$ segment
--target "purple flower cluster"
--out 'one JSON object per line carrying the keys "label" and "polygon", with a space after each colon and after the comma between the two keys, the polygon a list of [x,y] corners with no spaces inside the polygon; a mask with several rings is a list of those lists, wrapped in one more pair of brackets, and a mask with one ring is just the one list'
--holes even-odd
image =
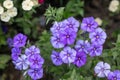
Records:
{"label": "purple flower cluster", "polygon": [[[24,70],[26,74],[27,71],[27,73],[31,78],[35,80],[38,79],[42,78],[43,76],[43,70],[42,65],[43,67],[44,60],[41,56],[40,53],[40,49],[34,45],[30,46],[30,47],[25,49],[26,46],[27,36],[24,35],[20,33],[16,35],[13,39],[13,48],[11,50],[12,54],[11,55],[13,64],[14,64],[16,69],[20,70]],[[22,54],[22,52],[25,52],[25,54]],[[24,50],[26,51],[23,51]]]}
{"label": "purple flower cluster", "polygon": [[[76,47],[79,51],[81,48],[85,48],[84,52],[85,51],[86,53],[86,50],[88,54],[92,57],[96,56],[100,56],[102,54],[103,46],[104,43],[107,37],[106,33],[104,32],[105,31],[98,27],[97,21],[96,23],[93,17],[85,17],[87,18],[83,18],[83,20],[81,24],[81,30],[85,31],[89,33],[89,37],[91,41],[91,42],[90,46],[89,43],[85,43],[85,41],[81,41],[81,44],[80,41],[75,45],[78,47]],[[84,47],[83,45],[84,43]]]}
{"label": "purple flower cluster", "polygon": [[116,70],[112,72],[113,71],[110,71],[111,68],[109,64],[107,63],[105,63],[101,61],[99,62],[98,62],[94,69],[96,75],[101,78],[107,77],[107,80],[120,80],[120,70]]}
{"label": "purple flower cluster", "polygon": [[79,23],[75,18],[71,17],[61,22],[55,22],[53,26],[50,30],[51,30],[53,36],[51,38],[51,44],[52,44],[54,48],[62,48],[66,46],[66,45],[70,45],[74,43],[76,38],[79,25]]}
{"label": "purple flower cluster", "polygon": [[[78,67],[80,67],[84,65],[85,65],[87,57],[85,53],[83,52],[87,50],[83,49],[79,50],[78,51],[79,48],[79,46],[76,46],[76,48],[78,48],[78,49],[75,49],[71,48],[70,45],[73,45],[75,42],[77,35],[78,29],[80,24],[79,21],[78,22],[75,18],[71,17],[61,22],[55,22],[52,28],[51,27],[51,31],[53,36],[51,38],[51,44],[52,44],[54,48],[62,48],[64,49],[60,52],[53,51],[51,55],[51,58],[54,65],[58,66],[64,63],[66,64],[70,64],[70,63],[74,64]],[[85,48],[89,46],[90,44],[86,42],[85,43]],[[84,43],[83,44],[84,46]]]}
{"label": "purple flower cluster", "polygon": [[[79,21],[78,21],[72,17],[69,18],[64,20],[60,22],[55,22],[53,26],[51,28],[52,35],[51,39],[51,43],[53,47],[59,49],[57,48],[62,48],[64,49],[60,52],[53,51],[51,57],[53,64],[57,65],[57,66],[62,64],[63,63],[68,64],[72,63],[76,65],[78,67],[80,67],[86,64],[87,60],[87,54],[91,56],[92,57],[96,56],[100,56],[102,54],[103,46],[104,43],[107,36],[105,32],[100,28],[99,28],[97,23],[94,19],[93,17],[89,17],[83,18],[80,28],[82,31],[83,29],[83,33],[88,34],[89,32],[88,38],[90,39],[86,40],[81,40],[80,38],[77,42],[77,34],[80,30],[79,29],[79,25],[80,25]],[[72,46],[71,45],[75,47],[73,48],[69,47]],[[76,40],[76,45],[75,43]]]}

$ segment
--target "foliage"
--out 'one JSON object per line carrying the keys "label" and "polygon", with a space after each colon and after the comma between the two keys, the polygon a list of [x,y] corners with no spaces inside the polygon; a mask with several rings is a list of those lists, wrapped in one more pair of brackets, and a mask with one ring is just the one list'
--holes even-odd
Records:
{"label": "foliage", "polygon": [[0,56],[0,69],[5,69],[7,65],[7,63],[10,59],[10,56],[8,55],[3,54],[1,55]]}
{"label": "foliage", "polygon": [[71,0],[67,3],[66,7],[55,8],[50,6],[49,4],[49,6],[44,15],[45,15],[47,20],[46,23],[47,25],[49,21],[60,21],[71,16],[76,16],[81,15],[79,16],[84,16],[84,11],[83,7],[84,5],[84,1],[80,0]]}
{"label": "foliage", "polygon": [[64,7],[61,7],[57,9],[58,8],[54,8],[49,5],[48,9],[47,9],[45,14],[44,15],[46,16],[46,20],[47,18],[46,24],[50,21],[58,21],[62,20],[64,12]]}

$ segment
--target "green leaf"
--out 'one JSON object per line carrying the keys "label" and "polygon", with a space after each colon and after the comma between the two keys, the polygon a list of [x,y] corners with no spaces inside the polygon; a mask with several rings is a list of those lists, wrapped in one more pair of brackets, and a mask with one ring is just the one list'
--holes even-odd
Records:
{"label": "green leaf", "polygon": [[117,43],[120,43],[120,34],[118,34],[117,41]]}
{"label": "green leaf", "polygon": [[10,60],[10,56],[8,55],[0,55],[0,69],[4,69],[7,65],[6,63]]}

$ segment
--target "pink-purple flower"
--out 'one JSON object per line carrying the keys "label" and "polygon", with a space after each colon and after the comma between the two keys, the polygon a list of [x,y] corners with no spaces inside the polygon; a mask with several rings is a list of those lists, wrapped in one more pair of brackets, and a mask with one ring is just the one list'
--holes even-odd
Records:
{"label": "pink-purple flower", "polygon": [[101,78],[107,77],[109,73],[111,68],[109,64],[107,63],[105,63],[101,61],[99,62],[98,62],[94,69],[96,75]]}
{"label": "pink-purple flower", "polygon": [[13,40],[13,46],[16,47],[24,47],[26,43],[27,37],[28,36],[21,34],[23,33],[20,33],[16,35]]}
{"label": "pink-purple flower", "polygon": [[84,51],[82,52],[88,53],[88,50],[90,46],[90,43],[87,41],[82,40],[78,40],[76,43],[75,48],[78,52]]}
{"label": "pink-purple flower", "polygon": [[75,31],[71,29],[66,29],[60,33],[60,37],[64,44],[67,45],[67,44],[70,45],[74,43],[77,35]]}
{"label": "pink-purple flower", "polygon": [[64,22],[54,22],[53,26],[50,28],[51,31],[53,35],[59,34],[59,32],[63,31],[65,28],[64,24],[62,23]]}
{"label": "pink-purple flower", "polygon": [[32,54],[29,58],[30,66],[32,68],[41,68],[44,62],[44,60],[39,54],[35,54],[33,56]]}
{"label": "pink-purple flower", "polygon": [[13,39],[12,38],[8,38],[7,41],[7,43],[9,47],[13,47]]}
{"label": "pink-purple flower", "polygon": [[82,52],[77,52],[76,57],[74,63],[77,67],[80,67],[86,64],[87,58],[87,57],[86,53]]}
{"label": "pink-purple flower", "polygon": [[34,80],[35,80],[39,79],[43,77],[43,68],[38,68],[32,69],[32,68],[27,71],[27,72],[30,77]]}
{"label": "pink-purple flower", "polygon": [[21,49],[19,48],[12,48],[11,51],[12,52],[11,56],[13,60],[17,60],[19,56],[21,53]]}
{"label": "pink-purple flower", "polygon": [[51,43],[54,48],[63,48],[65,45],[62,40],[60,36],[59,35],[55,35],[51,37]]}
{"label": "pink-purple flower", "polygon": [[114,71],[109,73],[107,77],[108,80],[120,80],[120,70],[116,70]]}
{"label": "pink-purple flower", "polygon": [[98,24],[94,19],[93,17],[85,17],[87,18],[83,18],[81,25],[81,28],[83,31],[92,32],[97,28]]}
{"label": "pink-purple flower", "polygon": [[91,44],[91,45],[88,50],[88,54],[92,57],[96,56],[100,56],[102,53],[103,47],[104,46],[100,45]]}
{"label": "pink-purple flower", "polygon": [[80,24],[79,21],[78,21],[73,17],[69,17],[69,18],[63,21],[65,28],[71,29],[76,32],[77,32]]}
{"label": "pink-purple flower", "polygon": [[69,64],[69,63],[73,63],[75,60],[76,55],[76,51],[73,49],[67,46],[68,47],[66,47],[60,52],[60,56],[63,62]]}
{"label": "pink-purple flower", "polygon": [[55,51],[52,51],[51,58],[54,65],[58,66],[62,64],[63,62],[60,56],[60,53]]}
{"label": "pink-purple flower", "polygon": [[29,56],[36,54],[39,54],[40,53],[40,49],[35,46],[36,45],[34,45],[30,46],[30,47],[25,49],[25,53],[28,57]]}
{"label": "pink-purple flower", "polygon": [[28,69],[30,61],[29,63],[28,59],[26,55],[20,55],[22,56],[18,57],[18,59],[13,61],[14,64],[16,69],[20,70],[24,70]]}
{"label": "pink-purple flower", "polygon": [[98,29],[94,29],[96,30],[94,31],[89,34],[89,38],[90,38],[92,43],[95,44],[102,45],[105,41],[107,37],[106,33],[100,28],[96,28]]}

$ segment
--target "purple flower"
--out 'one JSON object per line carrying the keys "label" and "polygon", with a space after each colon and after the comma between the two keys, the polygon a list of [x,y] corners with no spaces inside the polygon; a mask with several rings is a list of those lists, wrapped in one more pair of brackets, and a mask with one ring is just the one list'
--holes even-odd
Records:
{"label": "purple flower", "polygon": [[84,51],[82,52],[88,53],[88,48],[90,47],[90,43],[88,41],[78,40],[75,46],[75,49],[79,52]]}
{"label": "purple flower", "polygon": [[13,39],[12,38],[8,38],[7,41],[7,45],[8,43],[9,47],[13,47]]}
{"label": "purple flower", "polygon": [[114,71],[109,73],[107,77],[108,79],[109,80],[120,80],[120,70],[116,70]]}
{"label": "purple flower", "polygon": [[51,42],[53,47],[56,48],[63,48],[65,45],[61,39],[59,35],[55,35],[51,37]]}
{"label": "purple flower", "polygon": [[39,54],[40,53],[40,49],[38,48],[34,45],[33,45],[30,47],[25,49],[25,54],[28,56],[30,56],[34,54]]}
{"label": "purple flower", "polygon": [[19,57],[18,58],[16,61],[13,61],[14,64],[16,69],[21,70],[26,70],[27,69],[30,62],[28,60],[26,55],[22,55]]}
{"label": "purple flower", "polygon": [[97,64],[94,69],[94,70],[98,77],[104,78],[102,77],[107,77],[109,73],[111,68],[109,64],[107,63],[105,63],[101,61],[102,62],[97,63]]}
{"label": "purple flower", "polygon": [[57,66],[62,64],[63,63],[59,53],[55,51],[52,51],[51,59],[52,59],[53,64]]}
{"label": "purple flower", "polygon": [[76,57],[74,63],[77,67],[80,67],[86,64],[87,57],[85,53],[83,52],[77,52]]}
{"label": "purple flower", "polygon": [[70,29],[66,29],[60,33],[60,37],[64,44],[69,44],[69,45],[73,44],[75,40],[77,35],[76,32]]}
{"label": "purple flower", "polygon": [[27,38],[28,37],[20,33],[18,34],[14,37],[13,42],[14,47],[21,47],[25,46]]}
{"label": "purple flower", "polygon": [[100,56],[102,53],[103,48],[102,45],[97,45],[91,44],[90,48],[88,50],[90,56],[92,57],[96,56]]}
{"label": "purple flower", "polygon": [[54,35],[58,33],[63,30],[64,30],[65,26],[63,26],[63,22],[55,22],[51,28],[50,29],[53,34]]}
{"label": "purple flower", "polygon": [[78,21],[73,17],[71,17],[63,21],[65,27],[69,29],[71,29],[76,32],[78,31],[78,28],[80,24],[79,21]]}
{"label": "purple flower", "polygon": [[39,54],[35,54],[29,57],[30,67],[33,68],[41,68],[43,63],[44,63],[44,60]]}
{"label": "purple flower", "polygon": [[60,52],[60,56],[61,58],[64,63],[69,63],[67,64],[74,62],[75,60],[76,55],[76,51],[75,50],[70,48],[71,47],[66,47],[63,49],[64,50]]}
{"label": "purple flower", "polygon": [[13,60],[17,60],[19,56],[21,53],[21,49],[19,48],[12,48],[11,51],[12,52],[11,56]]}
{"label": "purple flower", "polygon": [[34,69],[29,69],[28,72],[27,72],[30,77],[34,80],[35,80],[39,79],[43,77],[43,68],[38,68]]}
{"label": "purple flower", "polygon": [[95,44],[99,44],[97,45],[102,44],[104,43],[107,36],[105,32],[100,28],[97,28],[93,33],[92,31],[89,35],[89,39],[90,38],[92,43]]}
{"label": "purple flower", "polygon": [[93,31],[97,28],[98,24],[97,21],[96,23],[93,17],[85,17],[87,18],[83,18],[81,25],[81,29],[88,32],[92,32]]}

